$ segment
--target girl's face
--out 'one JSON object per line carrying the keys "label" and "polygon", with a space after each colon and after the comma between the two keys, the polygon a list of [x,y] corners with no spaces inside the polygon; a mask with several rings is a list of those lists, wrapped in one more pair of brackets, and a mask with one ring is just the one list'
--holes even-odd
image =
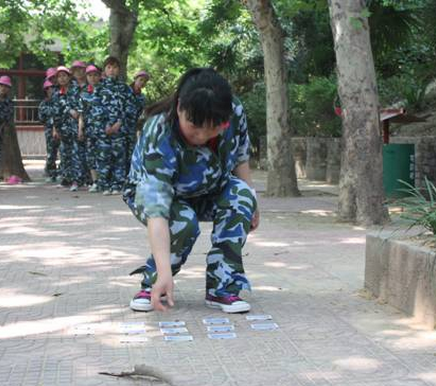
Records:
{"label": "girl's face", "polygon": [[179,122],[180,129],[184,137],[189,144],[193,146],[199,146],[206,145],[211,139],[216,137],[225,130],[227,126],[224,124],[217,126],[204,126],[198,127],[196,126],[186,118],[186,111],[180,110],[177,106],[177,111]]}
{"label": "girl's face", "polygon": [[58,84],[61,86],[65,86],[69,84],[70,79],[70,75],[63,71],[62,71],[58,73],[57,78]]}
{"label": "girl's face", "polygon": [[105,71],[105,75],[110,78],[114,78],[118,77],[120,71],[120,67],[116,64],[107,64],[104,70]]}
{"label": "girl's face", "polygon": [[81,67],[75,67],[72,69],[72,73],[75,79],[78,80],[82,80],[85,78],[86,74],[85,69]]}
{"label": "girl's face", "polygon": [[47,97],[50,99],[51,98],[53,93],[53,88],[51,87],[49,87],[45,89]]}
{"label": "girl's face", "polygon": [[0,95],[1,97],[5,97],[9,92],[10,91],[10,87],[6,86],[7,85],[0,84]]}
{"label": "girl's face", "polygon": [[101,76],[99,72],[94,71],[87,74],[87,81],[90,85],[94,86],[100,82]]}
{"label": "girl's face", "polygon": [[148,81],[148,78],[144,76],[138,76],[135,80],[135,87],[138,89],[142,89]]}

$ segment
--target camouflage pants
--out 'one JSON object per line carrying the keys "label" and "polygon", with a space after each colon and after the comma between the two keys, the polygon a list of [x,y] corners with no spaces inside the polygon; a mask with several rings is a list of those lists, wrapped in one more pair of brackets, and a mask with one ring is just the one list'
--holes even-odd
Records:
{"label": "camouflage pants", "polygon": [[97,170],[97,160],[96,162],[97,154],[97,142],[98,140],[96,136],[92,134],[92,135],[87,134],[86,141],[86,156],[87,164],[90,169]]}
{"label": "camouflage pants", "polygon": [[[237,294],[243,289],[250,289],[250,284],[244,273],[242,258],[242,249],[245,243],[250,227],[252,217],[257,205],[256,200],[250,187],[242,180],[232,177],[219,195],[203,197],[186,200],[174,200],[171,209],[169,222],[171,246],[171,264],[173,275],[177,274],[186,260],[200,232],[199,227],[199,221],[213,221],[213,230],[211,236],[212,246],[207,256],[206,283],[206,292],[214,296],[223,296],[231,294]],[[142,288],[150,288],[157,278],[155,260],[150,256],[145,265],[131,273],[143,273]],[[140,209],[136,208],[132,201],[127,200],[137,218],[140,219]]]}
{"label": "camouflage pants", "polygon": [[46,143],[46,151],[47,155],[46,157],[45,172],[48,177],[55,178],[58,174],[56,163],[57,156],[60,144],[60,140],[53,137],[52,127],[44,127],[44,131]]}
{"label": "camouflage pants", "polygon": [[87,161],[87,155],[86,140],[79,141],[78,139],[77,143],[78,153],[80,165],[80,183],[82,184],[86,184],[90,182],[90,176],[89,169]]}
{"label": "camouflage pants", "polygon": [[136,131],[134,132],[129,132],[126,136],[126,175],[128,175],[130,168],[131,160],[134,149],[136,145],[137,140],[137,136]]}
{"label": "camouflage pants", "polygon": [[73,182],[79,182],[81,178],[82,174],[82,169],[80,160],[79,153],[78,141],[71,135],[65,136],[65,135],[61,137],[60,151],[62,170],[62,174],[63,180],[70,183]]}
{"label": "camouflage pants", "polygon": [[101,143],[101,150],[104,154],[103,158],[105,158],[108,162],[103,172],[102,181],[109,189],[121,191],[125,181],[126,175],[125,171],[126,169],[126,143],[125,136],[122,132],[108,136],[108,140]]}

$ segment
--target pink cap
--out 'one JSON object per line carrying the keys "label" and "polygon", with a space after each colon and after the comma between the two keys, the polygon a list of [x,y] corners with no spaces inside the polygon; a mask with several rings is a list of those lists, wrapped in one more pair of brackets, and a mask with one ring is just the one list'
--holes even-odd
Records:
{"label": "pink cap", "polygon": [[86,68],[86,63],[82,61],[76,60],[72,63],[71,68],[77,67],[82,68]]}
{"label": "pink cap", "polygon": [[138,71],[134,76],[134,80],[135,79],[138,77],[143,76],[149,78],[150,78],[150,76],[146,71],[142,70]]}
{"label": "pink cap", "polygon": [[64,66],[60,66],[58,67],[57,67],[56,71],[56,75],[60,74],[58,73],[61,72],[65,72],[69,75],[71,75],[71,71],[66,67]]}
{"label": "pink cap", "polygon": [[48,68],[46,71],[46,77],[47,79],[52,77],[56,75],[56,68]]}
{"label": "pink cap", "polygon": [[5,85],[9,87],[13,87],[12,86],[11,80],[9,76],[8,76],[5,75],[0,77],[0,84]]}
{"label": "pink cap", "polygon": [[88,74],[92,72],[100,72],[98,73],[102,72],[94,65],[88,65],[86,68],[86,74]]}
{"label": "pink cap", "polygon": [[48,80],[45,80],[44,84],[43,82],[43,89],[46,90],[48,88],[53,86],[53,83]]}

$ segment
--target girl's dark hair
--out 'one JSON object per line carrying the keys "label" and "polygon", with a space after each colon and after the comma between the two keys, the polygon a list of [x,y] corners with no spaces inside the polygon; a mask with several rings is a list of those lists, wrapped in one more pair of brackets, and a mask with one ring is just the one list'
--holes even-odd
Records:
{"label": "girl's dark hair", "polygon": [[118,65],[116,66],[121,67],[121,63],[119,59],[113,56],[110,56],[106,58],[103,63],[103,69],[105,69],[107,65]]}
{"label": "girl's dark hair", "polygon": [[228,120],[232,113],[232,93],[230,85],[224,78],[211,68],[195,68],[188,71],[180,78],[178,86],[174,94],[170,97],[154,104],[145,110],[148,116],[162,113],[166,113],[168,122],[172,125],[178,120],[177,107],[185,112],[188,120],[198,127],[211,124],[215,126],[220,124]]}

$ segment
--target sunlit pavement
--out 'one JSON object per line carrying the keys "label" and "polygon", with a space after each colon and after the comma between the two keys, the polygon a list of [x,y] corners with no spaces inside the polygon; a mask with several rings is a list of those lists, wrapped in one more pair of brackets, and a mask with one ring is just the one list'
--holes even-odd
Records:
{"label": "sunlit pavement", "polygon": [[[146,364],[172,377],[176,386],[276,386],[323,385],[354,386],[413,386],[436,385],[436,334],[422,329],[396,310],[372,300],[362,291],[364,266],[365,229],[337,222],[334,215],[337,203],[337,187],[300,180],[303,197],[290,199],[272,199],[263,197],[265,173],[255,172],[262,218],[261,227],[250,236],[244,250],[246,272],[252,283],[253,290],[244,296],[252,305],[251,315],[268,314],[279,327],[272,331],[254,331],[244,315],[228,315],[237,338],[226,340],[210,340],[203,318],[226,316],[204,307],[204,287],[205,255],[209,246],[210,224],[202,224],[202,233],[185,267],[176,278],[176,307],[167,313],[134,313],[127,306],[141,279],[127,274],[141,265],[148,254],[145,230],[130,213],[119,196],[106,197],[81,191],[73,193],[43,182],[40,160],[26,165],[33,177],[33,182],[25,185],[0,185],[0,385],[161,385],[165,383],[145,379],[115,378],[97,373],[129,371],[135,364]],[[184,320],[193,342],[165,342],[157,322]],[[126,322],[144,322],[145,333],[126,335]]]}

